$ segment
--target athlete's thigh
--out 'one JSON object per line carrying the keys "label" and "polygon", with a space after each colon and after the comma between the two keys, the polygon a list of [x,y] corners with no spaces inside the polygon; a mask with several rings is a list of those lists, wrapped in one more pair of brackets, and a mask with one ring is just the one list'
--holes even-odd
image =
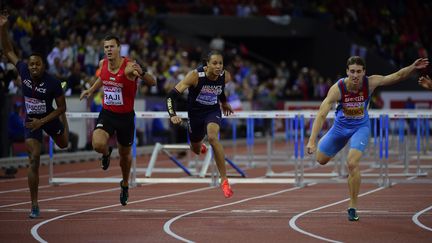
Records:
{"label": "athlete's thigh", "polygon": [[133,143],[135,128],[134,113],[129,113],[127,114],[121,115],[121,117],[115,121],[115,129],[118,143],[124,146],[131,146]]}
{"label": "athlete's thigh", "polygon": [[205,119],[202,117],[189,117],[189,128],[188,130],[190,141],[194,143],[198,143],[202,141],[202,140],[205,136],[206,130],[205,123]]}
{"label": "athlete's thigh", "polygon": [[49,122],[45,125],[43,126],[43,130],[51,137],[52,137],[56,144],[58,145],[62,144],[66,144],[68,143],[66,134],[64,132],[64,128],[63,124],[58,117]]}
{"label": "athlete's thigh", "polygon": [[362,154],[365,150],[369,142],[370,126],[368,125],[366,125],[359,128],[355,131],[351,137],[350,144],[350,148],[352,149],[356,149],[362,152]]}
{"label": "athlete's thigh", "polygon": [[320,139],[318,146],[318,151],[328,156],[329,157],[333,157],[345,146],[349,139],[351,135],[349,131],[349,129],[345,129],[342,127],[337,125],[333,125],[329,131]]}

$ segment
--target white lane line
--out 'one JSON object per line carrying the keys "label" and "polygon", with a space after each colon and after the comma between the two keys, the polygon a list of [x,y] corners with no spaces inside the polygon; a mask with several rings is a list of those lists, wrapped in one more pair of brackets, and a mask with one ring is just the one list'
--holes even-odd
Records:
{"label": "white lane line", "polygon": [[[20,189],[16,189],[4,191],[0,191],[0,194],[15,192],[25,191],[29,191],[29,188],[18,188]],[[39,189],[51,187],[51,185],[47,185],[43,186],[40,186],[38,187]]]}
{"label": "white lane line", "polygon": [[[119,187],[115,187],[115,188],[108,189],[83,193],[76,194],[65,196],[54,197],[45,199],[38,200],[38,202],[43,202],[70,198],[84,196],[101,193],[117,190],[119,190]],[[0,205],[0,208],[2,208],[16,206],[30,203],[30,201],[25,201],[27,202],[23,202],[5,205]]]}
{"label": "white lane line", "polygon": [[194,242],[179,235],[173,232],[170,228],[171,224],[177,220],[183,217],[197,213],[199,213],[205,211],[233,205],[238,204],[249,201],[263,198],[276,195],[295,190],[300,189],[300,187],[295,187],[293,188],[287,189],[267,194],[253,197],[240,200],[235,202],[224,204],[218,205],[211,207],[201,209],[185,213],[171,219],[165,223],[163,228],[166,233],[176,239],[185,242]]}
{"label": "white lane line", "polygon": [[[290,227],[297,231],[301,233],[309,236],[323,241],[336,243],[340,243],[342,241],[338,241],[327,238],[311,233],[308,232],[299,228],[296,224],[296,220],[301,217],[309,213],[316,211],[333,206],[339,204],[343,202],[346,202],[350,199],[349,198],[333,203],[329,204],[313,209],[303,212],[294,216],[289,222]],[[385,189],[382,187],[375,189],[359,195],[359,197],[373,193],[380,190]]]}
{"label": "white lane line", "polygon": [[[46,220],[43,221],[32,227],[31,232],[32,236],[39,242],[42,242],[47,243],[47,241],[40,237],[38,233],[38,229],[42,226],[50,222],[63,218],[74,215],[76,215],[93,211],[115,207],[120,206],[119,202],[118,204],[116,204],[100,207],[88,209],[71,213],[65,214]],[[132,204],[161,199],[187,194],[211,189],[215,188],[213,187],[206,187],[204,188],[200,188],[192,190],[176,193],[160,196],[130,202],[127,204]]]}
{"label": "white lane line", "polygon": [[[99,167],[98,169],[94,169],[82,170],[65,172],[57,173],[54,174],[56,177],[59,176],[67,175],[80,174],[92,172],[98,172],[102,170]],[[0,180],[0,183],[16,182],[17,181],[27,180],[28,179],[26,175],[25,177],[16,178],[4,180]],[[39,178],[45,178],[49,177],[49,174],[44,174],[46,175],[40,175]],[[4,193],[2,192],[0,191],[0,193]]]}
{"label": "white lane line", "polygon": [[432,210],[432,206],[429,207],[424,209],[418,212],[414,215],[412,217],[412,221],[417,225],[420,227],[429,231],[432,231],[432,228],[426,226],[420,222],[418,218],[419,218],[420,215],[430,210]]}

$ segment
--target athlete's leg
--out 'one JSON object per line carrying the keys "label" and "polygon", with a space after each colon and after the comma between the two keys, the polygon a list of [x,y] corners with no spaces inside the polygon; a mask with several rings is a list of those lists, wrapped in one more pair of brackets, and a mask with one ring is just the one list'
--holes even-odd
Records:
{"label": "athlete's leg", "polygon": [[350,197],[349,208],[357,208],[357,200],[359,192],[361,182],[361,178],[359,166],[359,163],[363,153],[368,145],[370,129],[369,125],[364,126],[359,128],[354,133],[351,138],[350,145],[350,149],[348,155],[348,159],[347,163],[349,176],[348,178],[348,182]]}
{"label": "athlete's leg", "polygon": [[347,143],[350,136],[349,132],[344,130],[340,127],[334,124],[327,133],[321,138],[319,142],[318,147],[316,158],[317,162],[323,165],[327,164],[345,145]]}
{"label": "athlete's leg", "polygon": [[349,208],[357,208],[357,201],[361,182],[361,178],[359,166],[359,162],[363,152],[356,149],[350,149],[348,155],[348,159],[347,163],[349,176],[348,177],[348,183],[350,198],[349,204]]}
{"label": "athlete's leg", "polygon": [[47,127],[45,131],[52,137],[54,141],[59,147],[63,149],[68,147],[69,139],[69,128],[65,113],[63,113],[59,118],[58,120],[56,119],[52,121],[46,125]]}
{"label": "athlete's leg", "polygon": [[126,187],[128,186],[129,179],[131,166],[132,159],[131,150],[131,146],[124,146],[119,143],[118,144],[118,150],[120,158],[120,165],[122,173],[123,182],[122,185]]}
{"label": "athlete's leg", "polygon": [[40,155],[41,147],[41,143],[37,139],[31,138],[27,138],[25,141],[29,158],[29,166],[27,172],[28,180],[28,184],[30,192],[32,206],[38,206],[38,193],[39,177]]}
{"label": "athlete's leg", "polygon": [[214,153],[214,157],[218,168],[219,174],[220,172],[221,182],[222,182],[227,179],[226,172],[225,159],[224,150],[222,145],[220,142],[218,137],[220,128],[218,124],[212,122],[207,125],[207,132],[208,140],[209,142],[212,147]]}
{"label": "athlete's leg", "polygon": [[93,148],[96,152],[101,153],[105,156],[108,156],[109,154],[109,149],[108,145],[109,135],[105,130],[101,129],[95,129],[93,132],[92,140],[92,144]]}

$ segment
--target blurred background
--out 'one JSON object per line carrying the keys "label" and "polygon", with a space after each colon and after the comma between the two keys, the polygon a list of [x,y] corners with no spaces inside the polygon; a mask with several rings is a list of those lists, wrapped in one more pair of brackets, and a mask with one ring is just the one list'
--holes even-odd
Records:
{"label": "blurred background", "polygon": [[[432,0],[384,0],[380,1],[330,0],[303,1],[297,0],[179,0],[175,1],[161,0],[132,1],[122,0],[67,1],[45,0],[15,0],[1,2],[1,9],[7,9],[9,13],[10,34],[19,57],[26,60],[32,52],[37,52],[46,57],[47,71],[61,80],[67,82],[66,92],[68,112],[100,111],[101,105],[101,92],[86,101],[79,101],[79,94],[94,82],[99,61],[104,57],[102,39],[109,34],[117,35],[122,42],[121,53],[140,63],[146,70],[157,78],[157,87],[148,87],[140,83],[136,101],[135,111],[165,111],[164,97],[186,73],[202,64],[202,59],[211,50],[223,51],[225,68],[233,75],[233,81],[226,88],[228,100],[235,110],[285,110],[318,108],[331,85],[345,75],[347,57],[354,55],[362,56],[366,61],[367,74],[388,74],[410,64],[419,57],[428,57],[432,49]],[[20,79],[14,66],[2,54],[0,62],[0,157],[25,155],[20,119],[24,118],[20,85]],[[410,108],[432,108],[432,95],[418,86],[416,76],[399,84],[376,90],[371,101],[371,107],[377,109]],[[141,121],[137,121],[139,147],[161,141],[170,143],[184,142],[180,131],[171,134],[168,120]],[[72,134],[68,151],[89,150],[94,120],[73,119],[69,121]],[[420,73],[431,75],[431,67]],[[178,110],[186,110],[180,100]]]}

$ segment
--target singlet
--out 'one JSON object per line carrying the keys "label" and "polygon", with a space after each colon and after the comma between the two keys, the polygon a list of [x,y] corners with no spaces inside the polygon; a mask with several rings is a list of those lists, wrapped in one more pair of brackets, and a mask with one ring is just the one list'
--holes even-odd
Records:
{"label": "singlet", "polygon": [[124,57],[121,65],[117,73],[111,73],[108,69],[108,59],[104,58],[100,74],[100,77],[103,83],[103,109],[113,112],[118,113],[128,113],[134,111],[134,101],[136,93],[137,87],[136,80],[130,80],[126,77],[125,73],[125,69],[128,62],[128,59]]}
{"label": "singlet", "polygon": [[337,84],[339,88],[341,94],[341,98],[338,103],[336,110],[336,115],[335,122],[347,127],[359,126],[367,124],[369,121],[368,110],[368,104],[370,99],[369,90],[368,77],[364,77],[361,88],[356,92],[349,92],[344,82],[344,78],[338,80]]}
{"label": "singlet", "polygon": [[220,110],[220,107],[218,97],[224,91],[225,85],[225,71],[222,72],[216,80],[212,80],[208,79],[204,70],[204,67],[200,67],[196,69],[198,73],[198,83],[196,87],[189,87],[188,100],[188,108],[189,116],[198,116],[203,113],[211,112],[216,110]]}
{"label": "singlet", "polygon": [[52,105],[54,99],[64,95],[64,92],[61,86],[61,82],[52,76],[45,72],[43,73],[39,83],[33,81],[27,64],[20,60],[16,65],[18,72],[22,80],[22,90],[24,98],[25,108],[26,115],[29,117],[40,118],[44,117],[53,111],[54,109]]}

